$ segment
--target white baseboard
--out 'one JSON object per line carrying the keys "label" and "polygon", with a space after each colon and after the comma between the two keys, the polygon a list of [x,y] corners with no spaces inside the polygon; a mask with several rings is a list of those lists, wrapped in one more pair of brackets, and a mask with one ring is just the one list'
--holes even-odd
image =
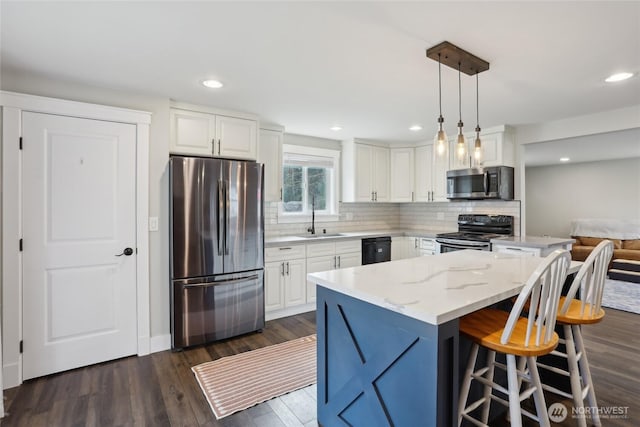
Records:
{"label": "white baseboard", "polygon": [[153,353],[168,350],[171,348],[171,336],[172,335],[168,334],[153,336],[150,339],[150,353]]}
{"label": "white baseboard", "polygon": [[18,363],[5,364],[3,367],[2,376],[2,385],[3,389],[7,389],[12,388],[18,386],[22,383],[20,377],[20,367]]}
{"label": "white baseboard", "polygon": [[307,304],[291,307],[286,308],[265,313],[265,320],[267,321],[299,314],[316,310],[316,303]]}

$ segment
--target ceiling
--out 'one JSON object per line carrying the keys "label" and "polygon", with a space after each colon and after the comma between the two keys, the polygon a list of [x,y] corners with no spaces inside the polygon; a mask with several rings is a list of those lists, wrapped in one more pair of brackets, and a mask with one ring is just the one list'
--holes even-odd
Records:
{"label": "ceiling", "polygon": [[[15,76],[24,73],[60,81],[66,81],[258,114],[265,121],[284,125],[287,132],[334,139],[359,138],[392,142],[410,142],[432,139],[436,129],[438,64],[425,56],[426,49],[446,39],[491,63],[489,70],[480,74],[480,124],[484,128],[502,124],[518,125],[540,123],[640,104],[640,76],[615,84],[604,83],[604,78],[617,71],[640,72],[640,2],[482,2],[362,2],[153,2],[1,2],[0,50],[2,74]],[[454,135],[458,118],[457,71],[443,65],[443,112],[447,132]],[[475,78],[462,74],[462,114],[467,132],[475,128]],[[220,90],[207,89],[199,83],[206,78],[216,78],[226,85]],[[420,133],[407,130],[414,123],[424,126]],[[328,128],[339,124],[343,129],[337,133]]]}
{"label": "ceiling", "polygon": [[561,158],[569,158],[568,164],[607,160],[631,158],[640,158],[640,128],[619,131],[558,140],[548,142],[529,144],[525,145],[525,165],[530,167],[562,164]]}

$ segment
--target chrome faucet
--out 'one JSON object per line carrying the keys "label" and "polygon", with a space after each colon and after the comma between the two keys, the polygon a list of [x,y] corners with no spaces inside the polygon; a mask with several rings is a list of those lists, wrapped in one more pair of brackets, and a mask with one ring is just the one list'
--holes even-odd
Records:
{"label": "chrome faucet", "polygon": [[312,198],[312,225],[306,230],[309,232],[313,235],[315,235],[315,195],[313,195]]}

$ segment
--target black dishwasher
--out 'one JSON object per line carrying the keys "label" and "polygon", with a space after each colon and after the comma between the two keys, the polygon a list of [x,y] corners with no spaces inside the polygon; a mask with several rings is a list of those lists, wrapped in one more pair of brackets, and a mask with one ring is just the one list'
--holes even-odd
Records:
{"label": "black dishwasher", "polygon": [[362,239],[362,265],[370,264],[389,261],[391,260],[391,236],[383,236],[385,237],[368,238]]}

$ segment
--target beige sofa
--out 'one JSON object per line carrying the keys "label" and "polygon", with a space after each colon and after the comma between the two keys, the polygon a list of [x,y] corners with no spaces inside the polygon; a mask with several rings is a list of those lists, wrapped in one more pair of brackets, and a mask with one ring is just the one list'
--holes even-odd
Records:
{"label": "beige sofa", "polygon": [[[612,241],[614,246],[612,261],[616,259],[623,259],[627,260],[640,261],[640,239],[631,239],[627,240],[617,239],[605,239]],[[584,261],[591,252],[604,238],[579,236],[572,236],[576,241],[572,248],[571,252],[573,260]]]}

